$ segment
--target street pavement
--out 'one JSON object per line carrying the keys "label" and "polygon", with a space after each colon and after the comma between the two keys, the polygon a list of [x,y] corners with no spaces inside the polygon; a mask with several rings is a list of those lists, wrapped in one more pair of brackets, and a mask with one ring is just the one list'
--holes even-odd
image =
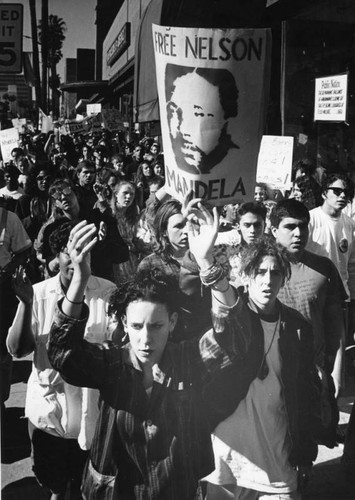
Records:
{"label": "street pavement", "polygon": [[[30,451],[30,444],[27,432],[27,420],[24,416],[26,385],[31,369],[31,356],[22,360],[14,360],[10,399],[6,403],[6,412],[1,424],[2,432],[1,461],[1,500],[45,500],[49,498],[49,493],[43,490],[37,483],[31,468]],[[343,445],[339,444],[336,448],[332,449],[320,446],[314,469],[314,476],[304,495],[304,500],[355,500],[355,481],[350,485],[343,476],[340,461],[343,451]],[[355,397],[355,369],[354,368],[351,375],[346,377],[346,388],[342,396],[339,400],[340,416],[340,429],[345,431]]]}

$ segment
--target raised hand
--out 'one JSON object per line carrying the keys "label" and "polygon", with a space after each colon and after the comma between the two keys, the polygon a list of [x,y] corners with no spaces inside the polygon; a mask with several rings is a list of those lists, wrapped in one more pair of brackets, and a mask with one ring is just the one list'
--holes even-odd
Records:
{"label": "raised hand", "polygon": [[31,304],[33,300],[33,289],[32,285],[27,276],[25,268],[23,266],[19,266],[14,273],[12,277],[12,286],[19,301],[23,302],[25,304]]}
{"label": "raised hand", "polygon": [[204,206],[200,199],[196,199],[189,202],[184,213],[187,218],[187,228],[190,250],[193,254],[200,268],[203,269],[212,265],[213,263],[213,249],[218,234],[219,220],[218,212],[216,207],[213,208],[212,213]]}
{"label": "raised hand", "polygon": [[71,230],[67,246],[67,249],[70,256],[74,271],[86,276],[90,276],[91,272],[90,265],[90,254],[91,250],[98,241],[96,224],[88,224],[87,221],[82,221]]}

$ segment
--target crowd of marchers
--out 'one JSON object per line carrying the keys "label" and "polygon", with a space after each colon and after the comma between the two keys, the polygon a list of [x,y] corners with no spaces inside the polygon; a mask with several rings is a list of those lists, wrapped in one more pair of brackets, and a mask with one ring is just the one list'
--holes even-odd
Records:
{"label": "crowd of marchers", "polygon": [[96,500],[259,500],[301,500],[311,478],[319,444],[332,448],[345,439],[342,463],[345,480],[352,482],[355,463],[355,412],[353,408],[345,437],[340,433],[338,399],[344,389],[346,363],[355,342],[355,230],[354,185],[347,175],[316,167],[307,158],[294,164],[292,190],[282,192],[256,182],[254,200],[211,208],[201,199],[187,198],[184,204],[167,194],[164,185],[164,156],[159,139],[147,137],[128,143],[121,134],[105,131],[84,135],[24,134],[8,162],[0,162],[0,267],[1,413],[6,428],[6,402],[10,394],[12,357],[20,358],[33,354],[32,371],[27,384],[26,407],[34,475],[53,500],[75,499]]}

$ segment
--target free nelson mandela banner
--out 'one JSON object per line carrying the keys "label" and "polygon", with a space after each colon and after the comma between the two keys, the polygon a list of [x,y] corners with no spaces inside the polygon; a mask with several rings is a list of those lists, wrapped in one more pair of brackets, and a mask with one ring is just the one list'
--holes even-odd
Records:
{"label": "free nelson mandela banner", "polygon": [[263,128],[269,85],[271,35],[268,29],[210,29],[165,27],[153,25],[153,35],[164,154],[166,169],[166,192],[182,201],[190,190],[197,197],[202,197],[215,205],[223,205],[232,201],[253,199],[257,160]]}

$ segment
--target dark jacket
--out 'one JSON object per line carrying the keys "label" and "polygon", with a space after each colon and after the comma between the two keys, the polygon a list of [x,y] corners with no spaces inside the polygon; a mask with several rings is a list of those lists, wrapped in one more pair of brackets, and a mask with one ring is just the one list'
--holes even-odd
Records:
{"label": "dark jacket", "polygon": [[[216,341],[213,330],[208,331],[202,338],[175,344],[168,342],[159,365],[155,371],[151,397],[147,397],[142,381],[141,368],[129,344],[122,346],[90,344],[83,339],[87,311],[84,307],[83,320],[75,320],[58,311],[51,328],[48,355],[53,367],[60,372],[64,380],[73,385],[100,389],[101,398],[100,413],[88,463],[83,479],[83,492],[85,500],[112,499],[133,500],[191,500],[195,495],[199,479],[213,471],[214,465],[210,435],[217,421],[230,415],[218,407],[218,416],[210,416],[203,401],[201,389],[206,382],[232,363],[226,352]],[[229,353],[239,352],[238,339],[234,334],[234,307],[229,313],[228,317],[213,315]]]}
{"label": "dark jacket", "polygon": [[[236,408],[245,395],[260,366],[263,353],[263,333],[259,319],[241,298],[227,315],[213,315],[214,330],[206,333],[202,338],[176,344],[168,343],[158,369],[155,373],[152,393],[150,399],[146,397],[139,366],[128,344],[124,347],[110,346],[105,347],[87,343],[81,338],[86,324],[85,312],[82,320],[74,320],[58,312],[51,329],[48,351],[50,361],[66,381],[74,385],[99,388],[101,396],[101,409],[88,464],[83,478],[83,491],[85,500],[103,499],[144,500],[192,500],[199,480],[214,469],[210,434],[218,423],[227,418]],[[309,325],[293,310],[282,306],[280,348],[283,361],[282,375],[292,448],[290,459],[292,465],[311,464],[317,454],[317,446],[311,434],[318,406],[317,375],[313,362],[312,345],[313,341]]]}
{"label": "dark jacket", "polygon": [[[313,337],[311,325],[297,311],[279,303],[281,318],[279,346],[282,362],[281,375],[290,435],[292,446],[289,460],[292,466],[303,465],[311,465],[317,455],[317,446],[315,437],[320,421],[320,394],[321,386],[314,360],[313,345]],[[236,306],[235,325],[238,332],[239,344],[244,346],[241,352],[235,352],[230,354],[233,360],[232,366],[228,367],[229,377],[224,373],[217,373],[205,388],[203,396],[206,403],[209,407],[214,409],[214,416],[218,407],[231,414],[238,405],[246,396],[252,381],[256,378],[263,359],[264,349],[264,336],[260,320],[256,312],[252,311],[248,305],[248,296],[239,288],[238,292],[240,297]],[[217,336],[217,341],[223,345],[223,340]],[[233,400],[229,396],[234,393]]]}

